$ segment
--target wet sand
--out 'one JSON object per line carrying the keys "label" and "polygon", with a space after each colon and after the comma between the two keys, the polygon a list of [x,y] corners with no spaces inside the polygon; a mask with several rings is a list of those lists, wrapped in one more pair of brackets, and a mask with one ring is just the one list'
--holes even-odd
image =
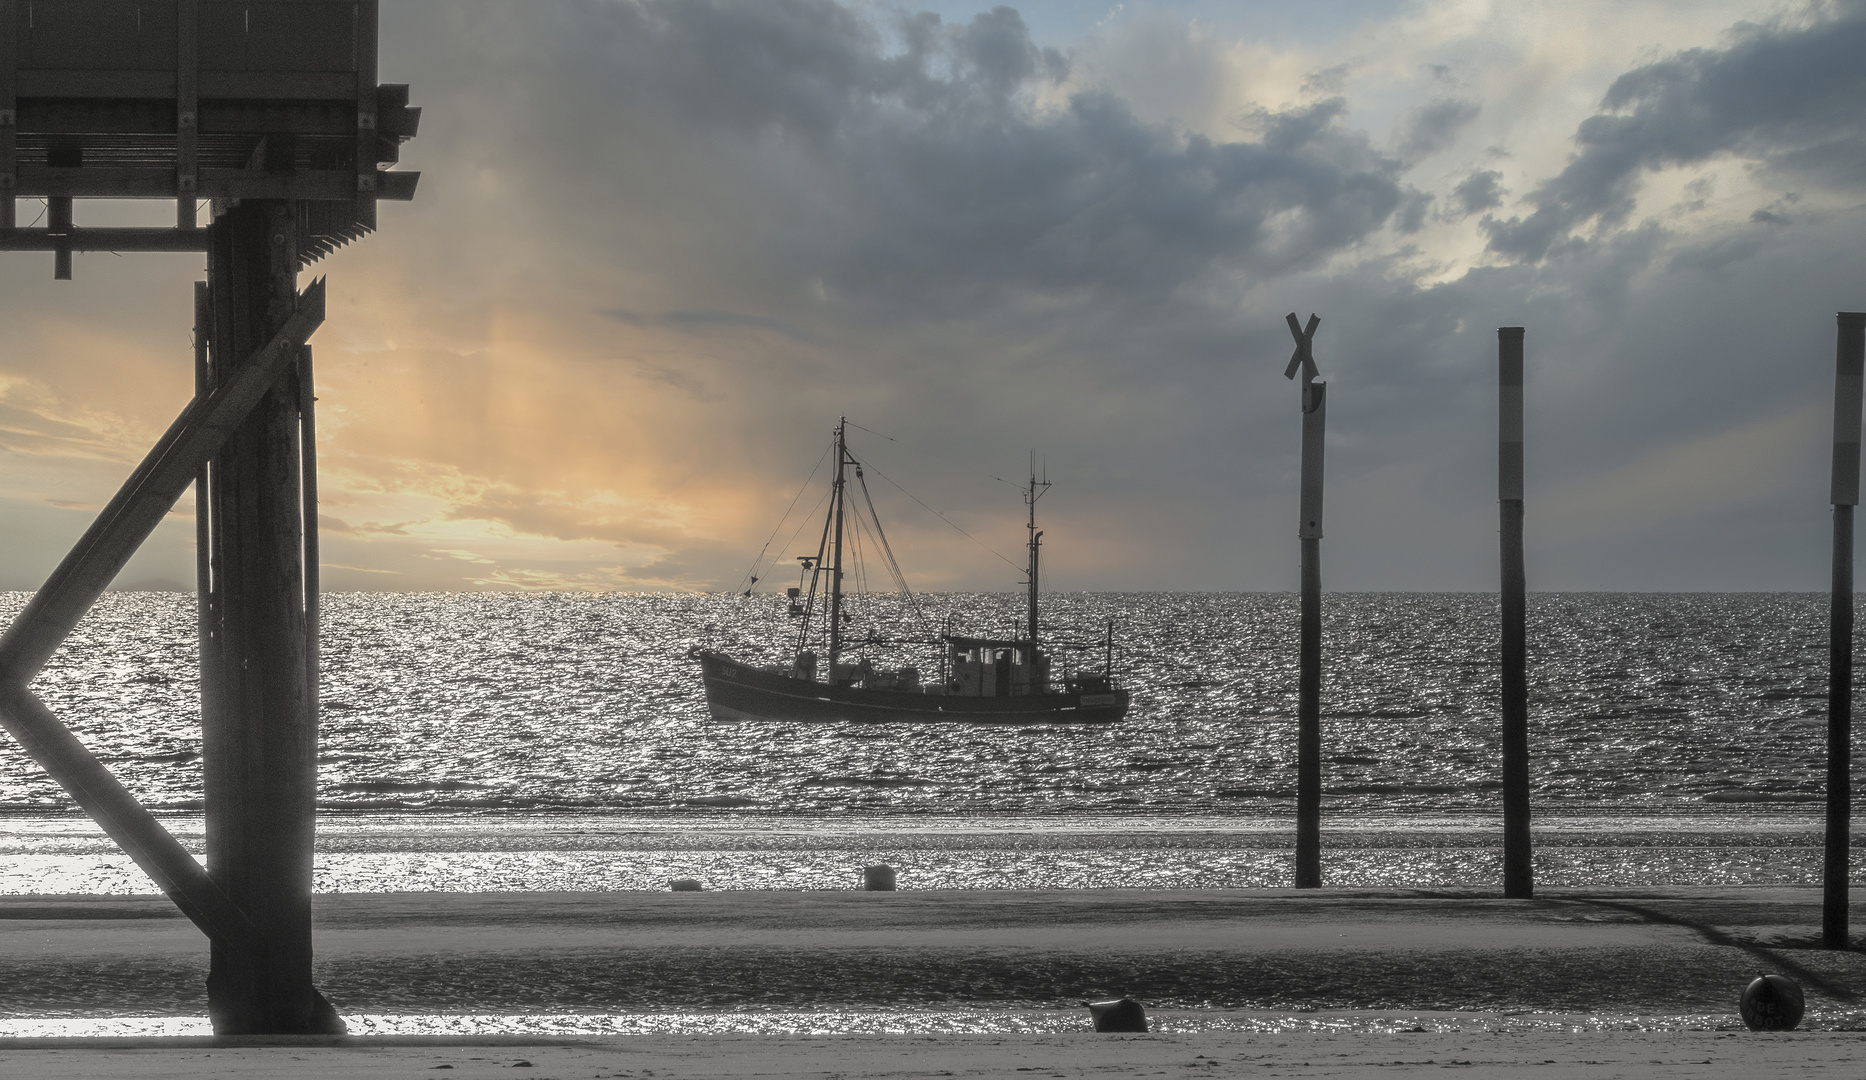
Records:
{"label": "wet sand", "polygon": [[[369,894],[318,897],[318,983],[344,1014],[624,1013],[644,1010],[1039,1009],[1087,1026],[1079,1001],[1131,993],[1165,1019],[1258,1011],[1411,1010],[1496,1018],[1498,1030],[1351,1031],[1184,1031],[1140,1038],[1071,1033],[892,1035],[633,1035],[497,1046],[484,1037],[461,1045],[364,1040],[347,1047],[236,1049],[167,1043],[31,1045],[13,1040],[0,1055],[0,1075],[378,1075],[450,1064],[462,1076],[528,1059],[551,1075],[893,1075],[1118,1075],[1143,1069],[1171,1075],[1214,1075],[1279,1066],[1307,1075],[1401,1075],[1468,1062],[1492,1076],[1731,1076],[1765,1066],[1777,1072],[1861,1062],[1866,1036],[1832,1029],[1861,1026],[1866,953],[1812,949],[1819,922],[1819,892],[1800,888],[1547,889],[1534,901],[1506,901],[1476,890],[1045,890],[1039,891]],[[0,1015],[202,1015],[206,949],[198,933],[159,898],[0,897]],[[1770,1037],[1732,1030],[1739,988],[1757,972],[1790,973],[1806,990],[1815,1031]],[[1674,1017],[1678,1032],[1530,1030],[1508,1019],[1535,1010],[1575,1016]]]}

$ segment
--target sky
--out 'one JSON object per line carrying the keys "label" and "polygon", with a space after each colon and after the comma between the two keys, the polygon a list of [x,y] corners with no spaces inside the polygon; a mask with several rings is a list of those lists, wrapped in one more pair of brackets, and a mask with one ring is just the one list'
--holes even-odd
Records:
{"label": "sky", "polygon": [[[415,202],[383,205],[380,231],[307,269],[330,280],[329,319],[317,333],[324,586],[337,590],[720,590],[742,583],[845,414],[898,560],[916,589],[1014,590],[1022,557],[1020,483],[1033,453],[1053,486],[1042,502],[1045,587],[1066,590],[1287,590],[1296,587],[1299,388],[1282,376],[1292,346],[1284,315],[1320,315],[1314,355],[1330,390],[1323,580],[1328,590],[1492,590],[1496,581],[1496,327],[1526,327],[1528,581],[1534,590],[1800,590],[1826,587],[1834,312],[1866,308],[1866,3],[1129,0],[990,5],[849,0],[514,2],[383,0],[381,79],[409,83],[423,123],[398,167],[422,172]],[[78,254],[74,281],[53,282],[49,254],[0,254],[0,589],[35,589],[186,400],[191,388],[191,292],[202,256]],[[119,587],[192,589],[192,497],[186,497],[117,582]],[[167,204],[79,204],[78,224],[172,221]],[[808,491],[764,558],[795,567],[785,541],[819,495]]]}

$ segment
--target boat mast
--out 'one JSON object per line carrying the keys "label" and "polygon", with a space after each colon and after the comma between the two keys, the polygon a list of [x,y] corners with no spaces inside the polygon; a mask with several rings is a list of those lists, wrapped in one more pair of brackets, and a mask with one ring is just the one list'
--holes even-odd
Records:
{"label": "boat mast", "polygon": [[1026,496],[1028,511],[1028,622],[1027,635],[1031,643],[1033,663],[1038,640],[1039,616],[1039,563],[1041,531],[1037,530],[1035,520],[1035,507],[1038,500],[1050,485],[1046,478],[1041,481],[1037,478],[1033,452],[1031,462],[1029,486]]}
{"label": "boat mast", "polygon": [[828,639],[828,681],[832,686],[837,684],[837,666],[841,645],[841,614],[843,563],[843,516],[845,485],[846,439],[846,417],[840,419],[836,433],[836,466],[832,497],[833,532]]}

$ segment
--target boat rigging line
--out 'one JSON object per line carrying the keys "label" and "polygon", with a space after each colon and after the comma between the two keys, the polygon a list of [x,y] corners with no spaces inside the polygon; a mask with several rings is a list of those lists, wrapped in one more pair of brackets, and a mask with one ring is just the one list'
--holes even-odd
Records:
{"label": "boat rigging line", "polygon": [[[785,513],[780,519],[747,573],[746,577],[741,578],[735,592],[743,588],[746,595],[750,594],[750,588],[760,580],[758,571],[772,542],[787,520],[804,493],[809,487],[830,451],[826,448],[792,500]],[[796,533],[792,535],[791,541],[794,542]],[[798,534],[802,529],[802,525],[799,525]]]}
{"label": "boat rigging line", "polygon": [[1018,565],[974,537],[944,515],[921,500],[870,463],[869,467],[885,480],[917,504],[947,524],[961,535],[1009,566],[1021,573],[1026,569]]}
{"label": "boat rigging line", "polygon": [[[1021,485],[996,476],[972,466],[967,466],[948,456],[924,451],[919,451],[949,464],[971,471],[977,472],[995,481],[1017,489],[1022,490]],[[851,422],[848,425],[891,442],[900,443],[895,438]]]}

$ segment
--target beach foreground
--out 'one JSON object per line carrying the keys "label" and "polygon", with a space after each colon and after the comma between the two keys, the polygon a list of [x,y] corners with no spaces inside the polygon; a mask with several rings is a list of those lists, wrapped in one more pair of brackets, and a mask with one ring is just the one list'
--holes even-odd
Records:
{"label": "beach foreground", "polygon": [[1206,1033],[1154,1035],[972,1035],[903,1036],[653,1035],[539,1042],[489,1040],[395,1045],[373,1039],[352,1046],[214,1047],[196,1045],[153,1048],[147,1040],[105,1041],[79,1046],[14,1046],[0,1052],[0,1075],[43,1078],[138,1077],[369,1078],[436,1074],[457,1078],[529,1076],[543,1078],[677,1077],[685,1079],[749,1077],[779,1080],[838,1077],[1227,1077],[1231,1076],[1372,1077],[1443,1076],[1448,1068],[1490,1078],[1729,1078],[1859,1075],[1861,1035],[1846,1033],[1614,1032],[1518,1032],[1465,1034],[1425,1033],[1383,1035]]}
{"label": "beach foreground", "polygon": [[[1817,950],[1819,891],[1775,887],[1548,890],[1531,902],[1470,890],[1061,890],[830,892],[360,894],[317,897],[319,983],[360,1034],[400,1029],[380,1018],[452,1018],[481,1017],[462,1037],[431,1039],[369,1035],[342,1046],[224,1047],[207,1040],[0,1040],[0,1073],[43,1076],[382,1075],[451,1066],[458,1077],[528,1061],[544,1075],[808,1076],[847,1075],[1221,1075],[1247,1068],[1309,1076],[1398,1075],[1467,1065],[1494,1076],[1739,1076],[1759,1069],[1857,1074],[1866,1036],[1858,989],[1866,984],[1866,952]],[[17,1033],[33,1019],[203,1016],[206,949],[198,933],[156,897],[0,897],[0,952],[9,962],[0,1008]],[[1735,1002],[1746,980],[1766,971],[1790,974],[1807,990],[1810,1032],[1759,1036],[1740,1029]],[[1126,993],[1149,1005],[1157,1035],[1094,1036],[1079,1002]],[[845,1035],[836,1016],[864,1010],[898,1018]],[[993,1026],[992,1016],[1039,1018],[1021,1031]],[[527,1024],[542,1013],[571,1020],[570,1031]],[[498,1037],[501,1015],[530,1038]],[[705,1019],[705,1033],[682,1027],[681,1016]]]}

